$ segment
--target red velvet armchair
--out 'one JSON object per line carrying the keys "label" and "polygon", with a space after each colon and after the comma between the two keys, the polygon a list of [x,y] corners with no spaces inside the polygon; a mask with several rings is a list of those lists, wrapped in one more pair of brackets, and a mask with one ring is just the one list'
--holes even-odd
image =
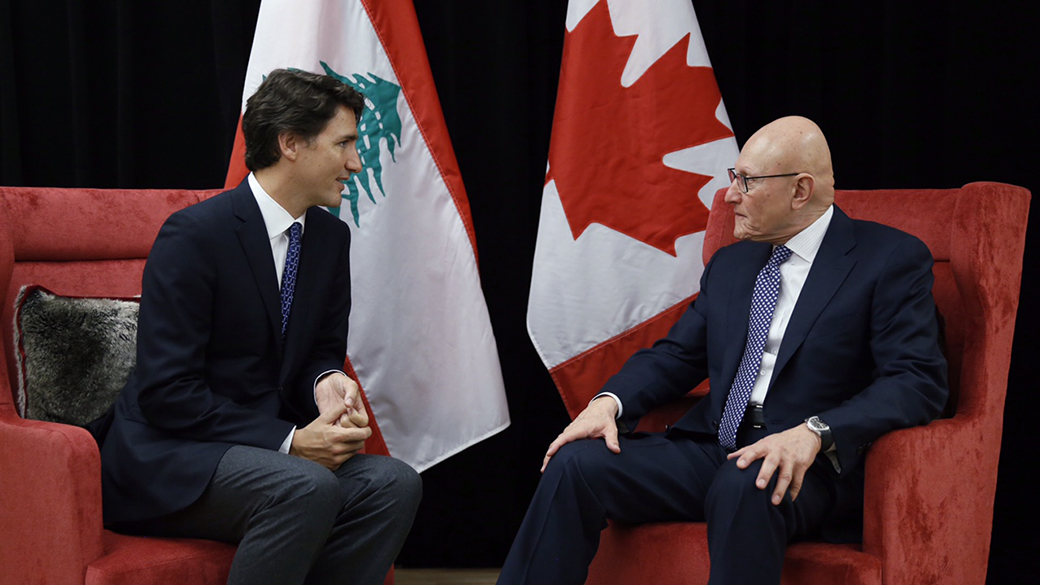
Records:
{"label": "red velvet armchair", "polygon": [[[912,190],[838,191],[835,202],[851,217],[891,225],[922,238],[935,258],[933,294],[946,323],[945,331],[951,395],[944,417],[929,425],[889,433],[874,443],[866,459],[863,545],[837,545],[818,542],[797,543],[789,547],[783,570],[784,585],[878,584],[983,584],[986,577],[1006,389],[1019,290],[1030,194],[1026,189],[998,183],[971,183],[957,190]],[[709,564],[704,523],[662,523],[635,527],[612,525],[605,531],[587,583],[597,585],[643,583],[706,584]],[[720,190],[714,200],[705,237],[704,261],[720,247],[732,243],[733,215]],[[589,397],[567,397],[566,404],[585,404]],[[660,426],[665,418],[659,414],[646,422]],[[686,410],[672,406],[667,417]]]}
{"label": "red velvet armchair", "polygon": [[[0,187],[0,287],[5,299],[0,317],[4,354],[0,362],[0,583],[117,585],[225,583],[235,547],[206,540],[133,537],[117,534],[103,528],[99,453],[93,438],[83,428],[20,418],[12,398],[18,383],[13,343],[13,303],[22,285],[39,284],[60,295],[125,298],[140,295],[143,266],[160,225],[171,213],[213,195],[219,191],[50,189]],[[369,452],[387,453],[378,428],[373,423],[374,437],[368,441]],[[391,571],[386,583],[394,582]]]}

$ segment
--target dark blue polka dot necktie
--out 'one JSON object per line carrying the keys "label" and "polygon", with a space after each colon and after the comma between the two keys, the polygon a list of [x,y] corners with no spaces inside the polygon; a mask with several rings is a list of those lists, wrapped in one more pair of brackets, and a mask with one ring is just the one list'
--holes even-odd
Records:
{"label": "dark blue polka dot necktie", "polygon": [[744,353],[737,373],[728,395],[718,432],[720,445],[730,451],[736,450],[736,435],[747,407],[754,384],[759,372],[765,344],[780,290],[780,265],[790,257],[792,251],[784,246],[777,246],[766,265],[762,268],[757,277],[752,299],[747,340]]}
{"label": "dark blue polka dot necktie", "polygon": [[302,224],[294,222],[288,231],[289,243],[282,277],[281,292],[281,312],[282,316],[281,327],[281,332],[284,339],[286,331],[293,300],[296,277],[301,245]]}

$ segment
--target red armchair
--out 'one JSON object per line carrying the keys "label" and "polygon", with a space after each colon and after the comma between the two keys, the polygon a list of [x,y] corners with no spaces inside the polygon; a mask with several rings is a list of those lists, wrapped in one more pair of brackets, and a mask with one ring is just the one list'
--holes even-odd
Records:
{"label": "red armchair", "polygon": [[[126,585],[185,583],[198,584],[225,583],[235,547],[206,540],[131,537],[114,533],[103,528],[99,452],[93,439],[83,428],[20,418],[13,402],[13,388],[18,387],[13,341],[13,303],[22,285],[39,284],[60,295],[127,298],[140,294],[143,265],[160,226],[171,213],[213,195],[219,191],[48,189],[0,187],[0,288],[5,298],[0,317],[4,354],[0,364],[0,581],[7,583]],[[374,436],[368,443],[370,452],[387,453],[377,426],[373,424]],[[391,571],[386,583],[394,582]]]}
{"label": "red armchair", "polygon": [[[863,545],[837,545],[818,542],[797,543],[789,547],[783,570],[784,585],[843,584],[984,584],[986,576],[1006,388],[1019,291],[1030,193],[1025,189],[997,183],[971,183],[957,190],[912,190],[838,191],[835,201],[848,215],[893,226],[920,237],[929,247],[935,260],[933,294],[946,323],[946,340],[951,396],[945,416],[929,425],[889,433],[875,442],[866,459]],[[705,525],[697,523],[664,523],[641,526],[612,525],[605,531],[587,582],[592,585],[643,583],[706,584],[709,566]],[[704,244],[705,261],[720,247],[733,242],[733,213],[719,190],[712,206]],[[567,404],[584,404],[589,397],[564,397]],[[685,409],[672,407],[670,417]],[[651,424],[662,425],[660,415]]]}

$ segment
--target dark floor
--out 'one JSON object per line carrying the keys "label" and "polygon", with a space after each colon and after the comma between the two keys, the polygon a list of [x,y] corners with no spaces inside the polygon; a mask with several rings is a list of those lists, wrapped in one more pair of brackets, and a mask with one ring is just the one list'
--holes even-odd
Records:
{"label": "dark floor", "polygon": [[395,574],[395,585],[495,585],[500,569],[396,569]]}

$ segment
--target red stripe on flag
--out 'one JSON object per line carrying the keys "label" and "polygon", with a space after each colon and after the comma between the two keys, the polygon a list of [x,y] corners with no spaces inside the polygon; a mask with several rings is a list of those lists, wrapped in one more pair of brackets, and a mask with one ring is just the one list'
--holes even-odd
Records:
{"label": "red stripe on flag", "polygon": [[372,436],[365,442],[365,446],[363,452],[371,454],[390,456],[389,451],[367,398],[362,388],[358,377],[348,357],[345,361],[344,366],[344,372],[354,380],[358,382],[359,389],[361,389],[360,394],[369,417],[369,426],[372,430]]}
{"label": "red stripe on flag", "polygon": [[233,148],[230,159],[224,189],[231,189],[238,186],[246,177],[249,172],[245,165],[244,157],[245,151],[244,136],[242,130],[242,120],[240,114],[235,137]]}
{"label": "red stripe on flag", "polygon": [[475,257],[477,257],[477,247],[468,200],[451,143],[432,76],[417,17],[411,0],[362,0],[362,4],[368,14],[397,78],[403,94],[415,118],[419,130],[428,146],[434,161],[451,195],[466,230]]}

